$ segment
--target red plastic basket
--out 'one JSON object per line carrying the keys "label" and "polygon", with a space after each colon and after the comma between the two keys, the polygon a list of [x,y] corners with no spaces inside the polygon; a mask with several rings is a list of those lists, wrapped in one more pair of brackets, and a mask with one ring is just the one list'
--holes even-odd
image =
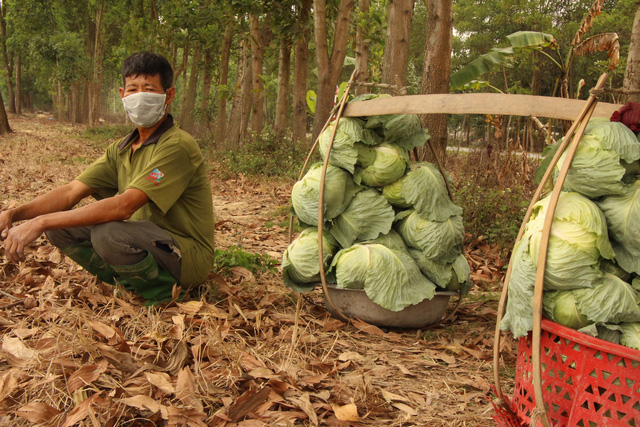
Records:
{"label": "red plastic basket", "polygon": [[[544,398],[548,417],[553,426],[575,426],[584,427],[607,426],[629,426],[640,427],[640,351],[592,337],[543,318],[541,328],[541,375]],[[532,378],[532,340],[530,335],[519,340],[514,393],[510,407],[517,417],[517,422],[504,410],[498,411],[494,417],[499,426],[529,425],[536,406]]]}

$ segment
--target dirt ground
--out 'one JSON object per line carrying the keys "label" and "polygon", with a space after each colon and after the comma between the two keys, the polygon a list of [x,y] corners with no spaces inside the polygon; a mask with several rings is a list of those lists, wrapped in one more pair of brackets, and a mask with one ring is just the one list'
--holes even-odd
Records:
{"label": "dirt ground", "polygon": [[[328,316],[320,289],[300,296],[283,285],[279,271],[253,273],[241,267],[210,275],[204,296],[187,302],[146,309],[137,297],[97,281],[40,238],[29,248],[27,261],[17,265],[8,262],[0,248],[0,327],[3,333],[0,354],[0,425],[123,425],[260,426],[267,425],[483,426],[496,425],[492,418],[493,344],[499,281],[506,261],[489,246],[468,236],[466,247],[476,286],[449,320],[432,328],[404,330],[379,328],[355,319],[347,323]],[[0,208],[5,209],[72,179],[103,151],[103,144],[81,137],[83,127],[57,123],[45,115],[9,116],[14,133],[0,138]],[[216,215],[216,248],[241,247],[245,252],[271,256],[279,261],[288,244],[287,209],[292,182],[258,181],[239,176],[228,179],[211,155],[210,172]],[[508,338],[503,341],[502,384],[507,394],[513,382],[516,342]]]}

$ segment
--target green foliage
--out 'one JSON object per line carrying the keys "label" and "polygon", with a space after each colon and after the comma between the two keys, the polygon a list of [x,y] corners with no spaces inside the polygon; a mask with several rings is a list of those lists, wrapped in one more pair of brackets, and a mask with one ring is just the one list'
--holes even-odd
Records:
{"label": "green foliage", "polygon": [[[255,136],[241,148],[222,150],[221,157],[225,166],[234,174],[243,174],[256,177],[277,177],[297,179],[308,153],[306,145],[292,142],[289,136],[278,136],[271,129],[267,129],[260,136]],[[315,152],[313,159],[318,160],[320,156]]]}
{"label": "green foliage", "polygon": [[465,231],[474,236],[484,236],[486,241],[490,243],[496,243],[504,248],[512,248],[528,206],[529,200],[522,186],[502,188],[497,187],[489,188],[479,185],[471,179],[456,188],[454,197],[457,204],[463,207],[463,216]]}
{"label": "green foliage", "polygon": [[246,252],[240,247],[236,246],[232,246],[227,250],[215,250],[214,271],[221,272],[236,267],[243,267],[254,273],[260,272],[264,273],[269,272],[275,272],[279,261],[266,254],[255,254]]}
{"label": "green foliage", "polygon": [[81,136],[83,139],[87,139],[101,143],[107,143],[125,136],[131,132],[134,125],[114,124],[106,125],[88,127],[82,132]]}

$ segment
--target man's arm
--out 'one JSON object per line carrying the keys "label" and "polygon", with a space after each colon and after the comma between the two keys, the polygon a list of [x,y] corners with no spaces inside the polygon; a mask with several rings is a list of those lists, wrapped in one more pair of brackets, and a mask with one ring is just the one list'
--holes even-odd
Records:
{"label": "man's arm", "polygon": [[[95,202],[74,210],[68,210],[80,201],[85,196],[94,193],[90,188],[78,181],[72,181],[69,194],[62,194],[54,190],[16,210],[12,220],[33,218],[28,221],[8,230],[7,236],[4,244],[6,254],[9,260],[13,262],[24,260],[24,249],[26,245],[38,238],[43,232],[55,229],[79,227],[129,219],[133,213],[149,201],[145,193],[137,189],[128,189],[122,194]],[[49,207],[39,205],[48,202],[53,204]],[[62,200],[52,200],[57,194]]]}
{"label": "man's arm", "polygon": [[84,198],[94,193],[94,190],[79,181],[75,180],[74,181],[49,191],[37,197],[31,201],[15,208],[0,213],[0,231],[10,228],[13,222],[24,220],[28,220],[44,214],[62,211],[70,209],[78,203]]}

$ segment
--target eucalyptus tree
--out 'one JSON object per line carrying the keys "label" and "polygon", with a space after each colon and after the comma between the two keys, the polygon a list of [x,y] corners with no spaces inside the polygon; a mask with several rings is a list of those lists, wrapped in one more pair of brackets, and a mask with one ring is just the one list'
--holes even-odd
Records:
{"label": "eucalyptus tree", "polygon": [[311,16],[311,9],[313,0],[299,0],[294,7],[294,11],[296,19],[295,33],[297,37],[295,43],[293,88],[292,95],[293,114],[292,121],[292,141],[305,141],[307,129],[307,106],[306,99],[308,75],[309,53],[309,46],[312,23]]}
{"label": "eucalyptus tree", "polygon": [[15,97],[13,80],[14,76],[14,59],[13,52],[8,49],[8,44],[7,21],[5,18],[8,12],[9,6],[9,2],[5,1],[0,2],[0,49],[2,53],[2,57],[4,64],[6,78],[8,109],[10,113],[16,113],[17,109],[16,104],[16,97]]}
{"label": "eucalyptus tree", "polygon": [[[426,41],[422,77],[421,93],[428,94],[447,93],[449,88],[449,79],[451,68],[452,33],[453,27],[453,0],[427,0],[427,22],[426,26],[427,30],[425,37]],[[446,153],[447,135],[447,116],[442,114],[431,114],[422,116],[423,124],[428,128],[431,135],[430,143],[438,157],[443,158]],[[423,149],[419,154],[421,161],[432,156]]]}
{"label": "eucalyptus tree", "polygon": [[[328,0],[314,0],[314,8],[313,12],[316,55],[318,71],[318,84],[317,99],[313,129],[313,139],[315,140],[331,113],[333,106],[334,91],[339,81],[347,51],[347,45],[350,35],[351,16],[356,0],[342,0],[336,1]],[[332,41],[331,52],[328,47]],[[332,21],[336,26],[331,26]]]}
{"label": "eucalyptus tree", "polygon": [[279,2],[276,7],[272,7],[272,19],[271,19],[273,31],[278,40],[278,72],[274,130],[278,133],[283,133],[286,128],[290,126],[289,115],[289,111],[291,103],[291,92],[290,88],[291,72],[291,54],[294,37],[298,28],[297,21],[297,1],[293,0]]}
{"label": "eucalyptus tree", "polygon": [[[360,83],[370,81],[369,61],[370,53],[369,24],[370,4],[370,0],[358,0],[356,20],[355,55],[356,78]],[[355,95],[365,94],[370,92],[370,88],[364,84],[360,84],[355,89]]]}
{"label": "eucalyptus tree", "polygon": [[407,85],[407,80],[410,40],[410,34],[414,5],[414,0],[389,0],[388,7],[386,37],[382,68],[382,82],[397,87],[396,93],[400,93],[403,87]]}

